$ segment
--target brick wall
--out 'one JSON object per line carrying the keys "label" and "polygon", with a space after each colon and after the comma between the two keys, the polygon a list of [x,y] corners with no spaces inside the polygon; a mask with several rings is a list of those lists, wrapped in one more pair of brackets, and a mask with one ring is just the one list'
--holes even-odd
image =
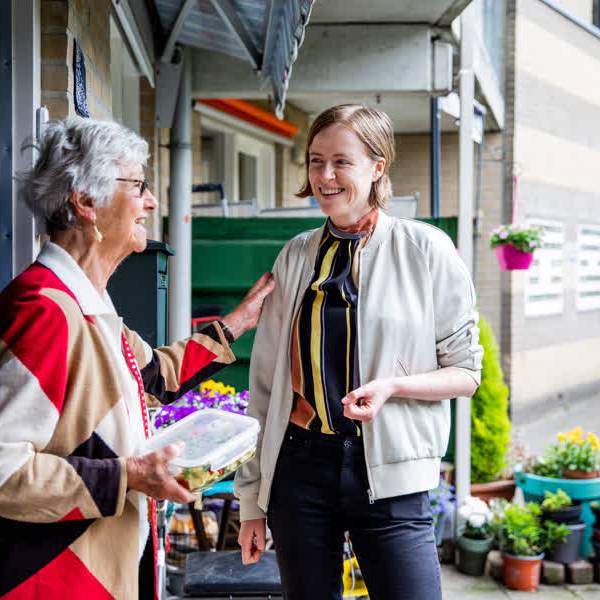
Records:
{"label": "brick wall", "polygon": [[41,102],[48,107],[51,118],[62,118],[75,114],[73,99],[73,42],[77,39],[85,58],[88,108],[92,118],[109,119],[112,113],[112,97],[110,73],[110,22],[111,0],[41,0]]}
{"label": "brick wall", "polygon": [[[480,312],[488,319],[498,337],[501,329],[500,276],[495,257],[487,245],[490,233],[502,220],[503,166],[503,136],[498,133],[487,133],[485,137],[481,192],[480,225],[480,236],[475,240],[476,270],[475,276]],[[391,170],[391,177],[394,195],[409,195],[418,192],[421,197],[416,215],[420,217],[430,216],[430,136],[426,134],[401,134],[396,136],[396,160]],[[445,132],[442,136],[441,202],[440,211],[442,216],[457,216],[459,201],[458,178],[458,134]]]}
{"label": "brick wall", "polygon": [[[512,93],[507,93],[507,130],[508,134],[506,186],[508,194],[513,168],[518,174],[518,193],[513,198],[517,221],[535,217],[560,221],[564,228],[565,241],[562,258],[561,283],[564,294],[564,307],[559,314],[533,317],[525,315],[526,272],[515,272],[506,277],[503,295],[507,332],[503,347],[509,349],[511,398],[515,424],[531,426],[554,409],[566,416],[575,403],[595,403],[600,382],[600,344],[599,311],[578,311],[575,302],[578,258],[576,240],[577,225],[589,223],[600,224],[596,169],[600,156],[600,125],[596,116],[600,107],[598,87],[589,74],[600,70],[600,40],[542,3],[518,0],[514,30]],[[568,9],[584,3],[565,2],[561,4]],[[600,428],[600,412],[596,421],[588,426]]]}

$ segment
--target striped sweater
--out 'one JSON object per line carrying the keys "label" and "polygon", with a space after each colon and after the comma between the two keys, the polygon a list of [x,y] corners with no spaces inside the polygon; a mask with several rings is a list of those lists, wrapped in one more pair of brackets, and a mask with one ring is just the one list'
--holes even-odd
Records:
{"label": "striped sweater", "polygon": [[121,333],[125,334],[141,372],[145,392],[163,403],[172,401],[235,359],[218,323],[211,324],[201,332],[171,346],[152,350],[136,333],[125,328],[106,294],[102,299],[73,259],[57,245],[47,243],[37,261],[10,283],[0,295],[0,598],[8,600],[41,599],[134,599],[138,597],[138,568],[149,540],[145,496],[127,488],[125,457],[139,452],[144,435],[136,381],[127,368],[121,349]]}

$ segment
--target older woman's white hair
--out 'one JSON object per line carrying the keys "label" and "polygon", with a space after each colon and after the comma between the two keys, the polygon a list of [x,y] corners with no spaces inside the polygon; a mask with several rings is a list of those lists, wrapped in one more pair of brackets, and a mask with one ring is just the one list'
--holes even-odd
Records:
{"label": "older woman's white hair", "polygon": [[114,193],[120,168],[125,165],[138,164],[145,165],[149,155],[147,142],[132,131],[114,122],[71,117],[64,120],[49,122],[39,143],[39,156],[33,168],[19,176],[22,198],[34,214],[45,222],[48,233],[58,230],[65,230],[76,226],[76,221],[71,207],[70,196],[74,190],[94,199],[98,207],[109,203]]}

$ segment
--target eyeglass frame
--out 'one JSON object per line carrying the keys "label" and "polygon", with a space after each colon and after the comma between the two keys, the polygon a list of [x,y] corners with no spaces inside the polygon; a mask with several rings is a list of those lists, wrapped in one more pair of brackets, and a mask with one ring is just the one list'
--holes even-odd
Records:
{"label": "eyeglass frame", "polygon": [[119,178],[115,178],[116,182],[117,181],[129,182],[137,184],[140,193],[140,197],[142,197],[147,189],[149,189],[149,184],[147,178],[141,179]]}

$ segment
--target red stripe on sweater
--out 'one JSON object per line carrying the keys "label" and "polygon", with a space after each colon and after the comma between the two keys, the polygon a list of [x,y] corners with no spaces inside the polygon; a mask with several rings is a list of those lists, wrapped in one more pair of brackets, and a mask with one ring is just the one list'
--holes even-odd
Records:
{"label": "red stripe on sweater", "polygon": [[201,369],[208,364],[212,362],[217,355],[210,351],[204,346],[193,340],[189,340],[186,345],[182,362],[180,373],[180,384],[182,384],[196,374]]}
{"label": "red stripe on sweater", "polygon": [[41,265],[34,263],[13,281],[0,295],[0,337],[7,345],[9,349],[36,378],[47,396],[60,413],[64,402],[67,374],[68,325],[65,315],[59,306],[49,298],[39,293],[44,288],[56,289],[68,294],[76,301],[72,293],[53,272]]}
{"label": "red stripe on sweater", "polygon": [[114,598],[106,589],[93,575],[75,553],[67,549],[36,573],[1,598],[4,600],[110,600]]}
{"label": "red stripe on sweater", "polygon": [[80,509],[76,507],[73,509],[61,519],[60,518],[60,522],[68,521],[73,520],[82,520],[85,518],[83,514],[80,510]]}

